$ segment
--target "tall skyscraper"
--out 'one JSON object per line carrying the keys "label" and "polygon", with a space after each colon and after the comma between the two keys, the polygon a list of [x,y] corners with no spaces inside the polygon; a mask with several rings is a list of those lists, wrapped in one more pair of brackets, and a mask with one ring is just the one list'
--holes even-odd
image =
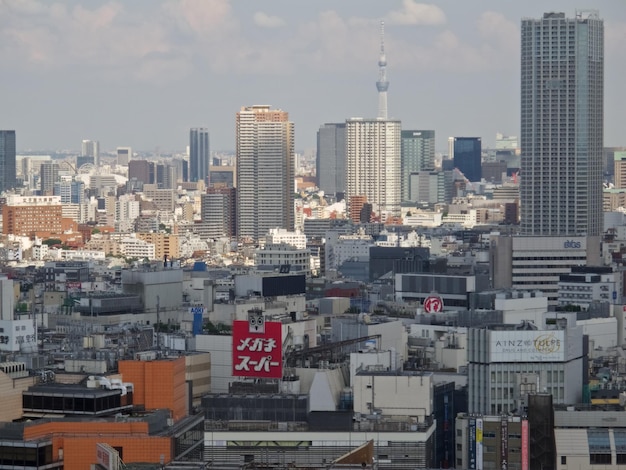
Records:
{"label": "tall skyscraper", "polygon": [[16,135],[15,130],[0,130],[0,193],[15,187],[16,185]]}
{"label": "tall skyscraper", "polygon": [[433,171],[435,162],[435,130],[401,130],[401,175],[402,201],[411,201],[411,174],[426,171]]}
{"label": "tall skyscraper", "polygon": [[210,157],[209,140],[209,133],[207,128],[191,128],[190,133],[189,158],[189,179],[191,182],[204,181],[207,185],[209,174]]}
{"label": "tall skyscraper", "polygon": [[453,152],[454,166],[463,173],[466,178],[471,182],[480,182],[482,177],[481,160],[482,147],[481,142],[481,138],[477,137],[454,137],[453,144]]}
{"label": "tall skyscraper", "polygon": [[545,13],[541,19],[522,19],[521,42],[521,229],[523,235],[551,236],[600,235],[603,229],[602,198],[603,96],[603,22],[596,11],[577,11],[574,18],[566,18],[564,13]]}
{"label": "tall skyscraper", "polygon": [[387,64],[384,46],[384,22],[381,21],[380,28],[380,54],[378,63],[379,69],[379,78],[376,84],[379,98],[378,117],[384,119],[388,119],[387,100],[387,92],[389,85],[389,81],[387,80],[386,69]]}
{"label": "tall skyscraper", "polygon": [[288,119],[288,113],[281,110],[272,110],[268,105],[257,105],[249,107],[242,107],[236,116],[237,198],[237,234],[241,237],[250,237],[256,240],[266,235],[271,228],[294,229],[294,193],[295,189],[294,126]]}
{"label": "tall skyscraper", "polygon": [[93,158],[94,166],[99,167],[100,166],[99,141],[89,140],[83,140],[81,147],[81,156],[88,156]]}
{"label": "tall skyscraper", "polygon": [[338,194],[343,195],[345,192],[346,166],[346,127],[345,123],[328,123],[321,126],[317,134],[317,155],[316,166],[317,186],[327,194],[337,195]]}
{"label": "tall skyscraper", "polygon": [[365,196],[368,203],[372,204],[373,211],[378,215],[399,215],[401,192],[400,166],[401,160],[401,122],[397,120],[351,118],[346,121],[346,200],[350,201],[351,196]]}

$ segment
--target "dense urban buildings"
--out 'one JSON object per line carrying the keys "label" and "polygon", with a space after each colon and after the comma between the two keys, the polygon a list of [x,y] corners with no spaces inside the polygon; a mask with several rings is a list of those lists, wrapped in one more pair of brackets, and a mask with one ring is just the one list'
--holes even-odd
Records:
{"label": "dense urban buildings", "polygon": [[279,109],[273,109],[265,104],[241,108],[236,117],[237,200],[237,234],[241,237],[249,237],[256,240],[263,236],[272,228],[294,229],[294,182],[295,172],[294,149],[294,125],[288,118],[288,113]]}
{"label": "dense urban buildings", "polygon": [[[451,468],[466,470],[556,470],[626,468],[626,209],[626,148],[603,149],[605,175],[603,233],[558,233],[519,233],[519,149],[517,137],[497,133],[494,147],[483,147],[479,137],[448,139],[448,155],[435,151],[435,132],[387,118],[386,57],[381,23],[377,116],[324,124],[317,131],[317,149],[294,150],[294,126],[286,112],[263,105],[243,107],[236,117],[236,150],[217,150],[210,159],[206,129],[191,129],[189,147],[169,154],[121,147],[104,150],[96,167],[94,157],[63,153],[13,155],[19,170],[14,187],[0,194],[0,468],[75,468],[169,470],[337,469],[400,470]],[[579,25],[594,37],[596,13],[578,12],[574,21],[552,12],[540,20],[525,20],[524,28],[538,28],[529,46],[545,64],[532,79],[543,82],[536,103],[557,106],[562,126],[546,124],[536,148],[548,148],[542,168],[569,157],[569,141],[578,142],[576,158],[583,154],[590,135],[574,92],[583,88],[596,45]],[[586,176],[584,165],[561,178]],[[567,128],[571,104],[575,123]],[[590,46],[589,58],[577,48]],[[554,66],[553,57],[570,59]]]}
{"label": "dense urban buildings", "polygon": [[189,181],[193,182],[202,181],[208,183],[210,158],[209,137],[208,129],[204,128],[193,128],[190,130],[189,145]]}
{"label": "dense urban buildings", "polygon": [[0,130],[0,192],[5,191],[14,187],[16,183],[16,134],[14,130]]}
{"label": "dense urban buildings", "polygon": [[575,18],[567,18],[564,13],[545,13],[541,19],[522,19],[521,48],[521,228],[524,235],[554,236],[577,235],[597,236],[602,233],[603,111],[604,27],[597,11],[577,11]]}

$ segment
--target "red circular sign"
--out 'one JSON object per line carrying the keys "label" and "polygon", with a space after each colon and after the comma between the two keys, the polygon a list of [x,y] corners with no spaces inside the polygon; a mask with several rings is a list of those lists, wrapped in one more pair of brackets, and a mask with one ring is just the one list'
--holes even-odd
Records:
{"label": "red circular sign", "polygon": [[425,299],[423,303],[424,309],[426,313],[439,313],[443,311],[443,301],[441,297],[431,295]]}

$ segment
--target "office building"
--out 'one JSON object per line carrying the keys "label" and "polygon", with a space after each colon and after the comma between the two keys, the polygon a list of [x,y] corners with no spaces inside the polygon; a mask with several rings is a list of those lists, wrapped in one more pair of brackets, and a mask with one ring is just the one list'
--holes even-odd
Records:
{"label": "office building", "polygon": [[85,184],[81,181],[77,180],[75,181],[61,181],[56,183],[55,182],[53,196],[60,196],[62,204],[83,204],[85,201]]}
{"label": "office building", "polygon": [[482,164],[482,179],[489,183],[499,184],[503,184],[503,179],[507,174],[507,165],[506,161],[502,160],[496,160],[498,161],[484,162]]}
{"label": "office building", "polygon": [[207,128],[193,128],[190,130],[189,149],[189,181],[193,182],[202,181],[208,183],[210,158],[209,139],[209,133]]}
{"label": "office building", "polygon": [[209,187],[215,187],[220,188],[224,187],[229,188],[234,188],[236,185],[236,166],[214,165],[210,165],[210,176]]}
{"label": "office building", "polygon": [[16,183],[16,134],[14,130],[0,130],[0,192],[2,192],[15,187]]}
{"label": "office building", "polygon": [[294,184],[295,172],[294,149],[294,124],[288,120],[288,113],[279,109],[273,110],[267,105],[257,105],[243,108],[236,115],[237,198],[237,234],[241,237],[248,237],[257,240],[273,228],[294,229]]}
{"label": "office building", "polygon": [[328,123],[321,126],[317,133],[317,151],[316,170],[317,184],[318,188],[328,195],[339,195],[337,199],[343,198],[345,192],[346,176],[346,127],[345,123]]}
{"label": "office building", "polygon": [[424,171],[433,171],[435,167],[435,131],[431,130],[401,130],[401,171],[402,201],[416,201],[411,196],[412,192],[411,179],[412,174]]}
{"label": "office building", "polygon": [[523,235],[560,236],[598,236],[602,233],[603,117],[603,22],[596,11],[577,11],[574,18],[566,18],[565,13],[545,13],[541,19],[523,18],[521,32],[521,229]]}
{"label": "office building", "polygon": [[368,203],[372,204],[372,208],[375,214],[383,220],[388,215],[399,215],[401,192],[400,167],[401,139],[401,122],[397,120],[351,118],[346,121],[346,198],[348,202],[352,196],[365,196]]}
{"label": "office building", "polygon": [[144,184],[150,184],[154,183],[156,179],[155,170],[155,163],[147,160],[130,160],[128,167],[129,167],[128,176],[129,180],[134,179]]}
{"label": "office building", "polygon": [[582,402],[583,386],[587,381],[586,376],[587,349],[583,342],[583,326],[576,326],[576,313],[545,313],[542,325],[525,322],[519,325],[490,325],[485,328],[469,328],[468,333],[468,412],[495,415],[510,413],[516,410],[523,413],[528,406],[528,395],[540,392],[550,393],[555,404],[573,404]]}
{"label": "office building", "polygon": [[81,147],[81,156],[88,156],[93,158],[93,163],[96,167],[100,166],[99,141],[89,140],[83,140]]}
{"label": "office building", "polygon": [[454,190],[454,175],[452,171],[420,171],[418,172],[412,172],[409,176],[409,181],[410,191],[407,201],[419,204],[451,203]]}
{"label": "office building", "polygon": [[480,182],[482,177],[481,158],[482,149],[481,138],[477,137],[453,137],[453,154],[454,166],[471,182]]}
{"label": "office building", "polygon": [[58,182],[59,176],[59,164],[51,161],[49,162],[45,162],[41,165],[40,170],[40,187],[41,195],[53,195],[54,189],[54,185]]}
{"label": "office building", "polygon": [[617,189],[626,189],[626,151],[616,151],[612,152],[613,156],[614,166],[614,187]]}
{"label": "office building", "polygon": [[491,237],[490,258],[490,275],[493,282],[493,287],[497,289],[514,289],[524,291],[542,291],[549,300],[548,304],[550,309],[554,310],[558,304],[560,276],[570,274],[573,267],[584,265],[597,266],[601,264],[600,253],[601,253],[599,237],[541,237],[496,235]]}
{"label": "office building", "polygon": [[132,151],[131,147],[117,147],[116,151],[117,157],[117,164],[120,165],[124,166],[128,166],[129,161],[132,159]]}

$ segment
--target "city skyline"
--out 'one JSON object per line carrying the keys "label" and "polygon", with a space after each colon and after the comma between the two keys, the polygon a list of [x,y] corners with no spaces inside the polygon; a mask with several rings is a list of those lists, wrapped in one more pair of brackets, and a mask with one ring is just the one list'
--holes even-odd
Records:
{"label": "city skyline", "polygon": [[[538,17],[546,11],[561,11],[572,17],[576,6],[567,1],[507,3],[490,0],[468,5],[448,0],[425,4],[409,0],[379,3],[367,1],[289,3],[284,1],[255,5],[217,0],[205,2],[93,2],[87,7],[75,1],[52,4],[37,1],[17,2],[11,0],[0,3],[0,55],[6,71],[0,82],[6,91],[0,129],[16,129],[18,151],[64,149],[75,150],[84,136],[99,140],[104,151],[126,144],[140,151],[184,151],[190,127],[208,127],[214,150],[235,150],[233,115],[245,103],[266,103],[289,111],[296,128],[295,147],[299,150],[313,149],[320,124],[357,117],[376,117],[378,100],[376,86],[380,45],[380,21],[385,21],[385,49],[389,86],[388,99],[389,118],[402,120],[403,128],[435,129],[437,151],[445,151],[446,138],[457,134],[482,136],[485,148],[493,145],[496,132],[519,135],[519,54],[520,22],[525,17]],[[619,114],[626,101],[619,78],[626,73],[626,53],[620,46],[626,39],[626,8],[616,2],[596,1],[591,5],[605,21],[605,146],[622,145]]]}

